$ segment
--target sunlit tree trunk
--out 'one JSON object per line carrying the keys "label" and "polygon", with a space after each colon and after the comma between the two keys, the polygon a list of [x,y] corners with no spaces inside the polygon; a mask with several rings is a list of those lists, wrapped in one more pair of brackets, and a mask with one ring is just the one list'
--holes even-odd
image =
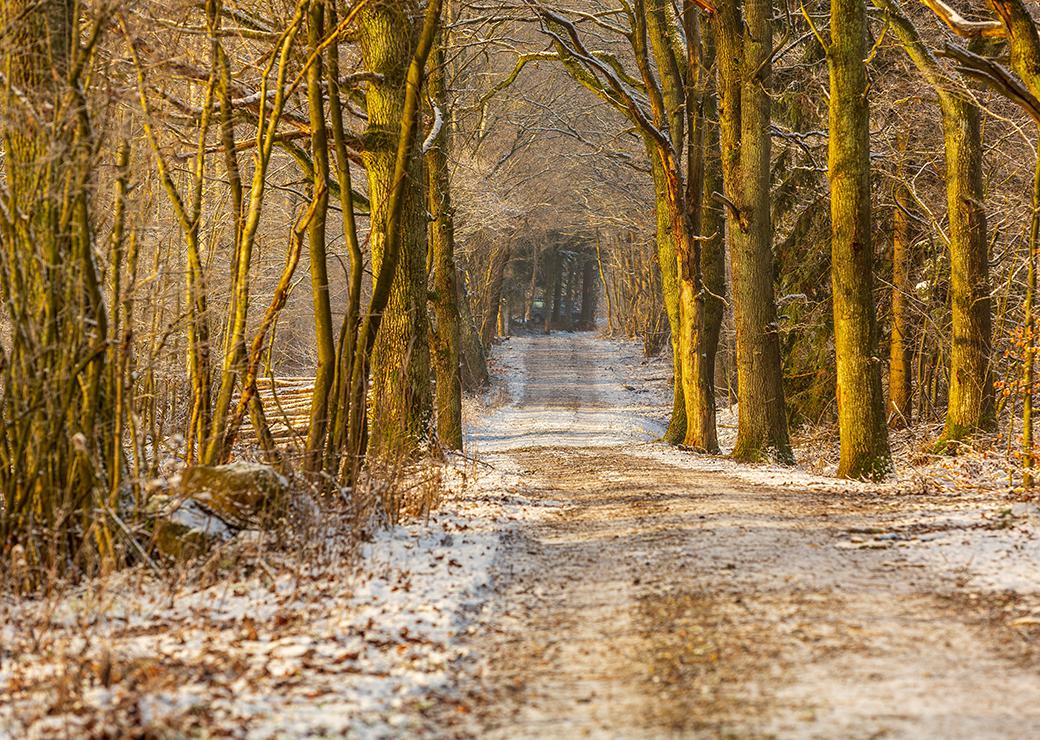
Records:
{"label": "sunlit tree trunk", "polygon": [[[339,46],[333,43],[328,50],[326,73],[329,96],[329,118],[334,141],[336,179],[339,187],[343,234],[349,257],[349,272],[347,290],[347,303],[340,328],[335,377],[333,384],[334,396],[330,402],[329,415],[330,430],[326,455],[326,467],[331,476],[335,476],[344,455],[352,456],[347,462],[352,468],[358,460],[351,458],[358,451],[347,449],[347,437],[351,416],[359,411],[353,407],[361,401],[351,395],[351,376],[358,349],[357,342],[364,263],[356,219],[353,190],[353,178],[341,95]],[[337,23],[336,3],[330,3],[325,7],[328,14],[327,26],[334,27]]]}
{"label": "sunlit tree trunk", "polygon": [[770,194],[771,108],[769,85],[772,48],[772,2],[768,0],[745,0],[742,15],[739,3],[725,3],[717,16],[723,167],[725,191],[731,212],[727,223],[736,337],[737,390],[739,426],[733,456],[742,460],[775,459],[790,463],[792,456],[788,434],[774,290]]}
{"label": "sunlit tree trunk", "polygon": [[[925,45],[916,29],[903,13],[896,0],[874,0],[874,4],[883,9],[907,54],[938,95],[944,135],[951,271],[952,335],[949,397],[942,442],[957,441],[977,431],[992,428],[995,422],[991,358],[992,328],[987,230],[982,166],[983,152],[979,109],[968,92],[951,81]],[[907,228],[906,214],[900,214],[897,200],[895,247],[900,247],[900,227]],[[893,300],[893,310],[904,307],[897,295]],[[892,364],[896,371],[892,378],[899,381],[899,364]]]}
{"label": "sunlit tree trunk", "polygon": [[454,118],[448,95],[443,45],[446,34],[442,31],[442,40],[432,51],[427,85],[430,97],[443,123],[443,128],[426,155],[429,185],[430,211],[433,217],[430,227],[430,246],[434,271],[432,300],[435,323],[433,333],[434,343],[432,355],[436,377],[435,396],[437,432],[440,444],[450,449],[461,450],[463,445],[461,407],[460,313],[458,303],[457,273],[454,255],[454,217],[448,159]]}
{"label": "sunlit tree trunk", "polygon": [[415,152],[406,164],[402,185],[399,223],[391,224],[389,209],[402,120],[404,112],[406,75],[412,56],[419,10],[417,0],[373,0],[361,11],[357,32],[365,68],[378,76],[366,86],[368,124],[364,136],[366,146],[363,154],[369,181],[372,231],[371,246],[373,272],[380,272],[391,226],[397,228],[401,251],[387,306],[379,326],[371,362],[371,387],[369,393],[368,429],[369,455],[414,450],[427,437],[432,413],[425,260],[426,256],[426,231],[421,158]]}
{"label": "sunlit tree trunk", "polygon": [[309,117],[311,126],[311,152],[313,165],[312,196],[316,203],[308,228],[308,239],[312,302],[314,318],[317,361],[306,447],[307,453],[307,469],[317,471],[323,464],[328,421],[328,402],[336,365],[336,354],[329,294],[326,247],[326,228],[329,193],[329,145],[325,111],[324,78],[324,63],[317,49],[325,33],[324,12],[325,0],[311,0],[308,16],[308,47],[312,55],[317,55],[307,72],[307,93]]}
{"label": "sunlit tree trunk", "polygon": [[995,423],[994,406],[994,390],[991,373],[991,344],[992,327],[986,214],[984,199],[980,111],[975,105],[959,96],[941,95],[945,146],[950,239],[952,326],[949,399],[942,441],[959,440],[977,431],[992,428]]}
{"label": "sunlit tree trunk", "polygon": [[877,322],[873,297],[868,84],[866,77],[866,12],[864,0],[831,0],[830,43],[827,50],[830,79],[829,176],[831,189],[832,255],[831,275],[835,332],[838,415],[841,449],[838,473],[839,477],[879,479],[891,473],[880,359],[877,355]]}
{"label": "sunlit tree trunk", "polygon": [[677,261],[666,202],[664,175],[658,154],[649,146],[649,156],[653,165],[655,192],[655,213],[658,262],[661,270],[663,299],[670,329],[673,364],[673,401],[669,424],[663,440],[673,445],[682,444],[686,434],[686,411],[683,387],[682,355],[680,345],[682,330],[680,323],[679,292]]}
{"label": "sunlit tree trunk", "polygon": [[908,135],[901,134],[898,143],[900,161],[897,168],[897,181],[894,187],[894,203],[892,215],[892,278],[891,321],[889,349],[888,417],[890,428],[904,428],[910,425],[912,414],[912,365],[913,343],[910,334],[910,322],[909,299],[913,289],[911,282],[912,254],[912,228],[909,210],[912,206],[906,186],[901,180],[905,172],[903,161],[906,155]]}

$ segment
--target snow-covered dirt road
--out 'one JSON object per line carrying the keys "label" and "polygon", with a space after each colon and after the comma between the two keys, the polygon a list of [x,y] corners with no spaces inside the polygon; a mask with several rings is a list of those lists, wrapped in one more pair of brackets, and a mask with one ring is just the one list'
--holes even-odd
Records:
{"label": "snow-covered dirt road", "polygon": [[792,470],[742,467],[665,448],[651,440],[660,432],[663,407],[646,387],[668,387],[625,346],[578,334],[514,338],[498,350],[512,401],[471,429],[471,443],[495,469],[524,479],[519,503],[524,514],[499,545],[491,570],[493,591],[467,631],[459,688],[468,697],[467,712],[445,712],[439,725],[444,734],[487,737],[674,736],[791,737],[1037,737],[1040,718],[1040,563],[1034,510],[948,490],[921,494],[904,485],[842,485]]}
{"label": "snow-covered dirt road", "polygon": [[[883,486],[842,483],[794,468],[754,467],[677,450],[657,442],[669,407],[669,371],[662,360],[643,363],[637,344],[602,340],[588,333],[512,338],[494,349],[496,385],[482,405],[469,400],[469,456],[427,470],[439,507],[391,529],[376,529],[359,549],[333,516],[326,527],[280,545],[260,535],[233,542],[188,569],[154,574],[139,566],[31,601],[0,593],[0,739],[66,737],[394,738],[399,737],[1040,737],[1040,510],[994,491],[989,467],[985,486],[915,471]],[[733,436],[732,412],[720,412],[722,443]]]}

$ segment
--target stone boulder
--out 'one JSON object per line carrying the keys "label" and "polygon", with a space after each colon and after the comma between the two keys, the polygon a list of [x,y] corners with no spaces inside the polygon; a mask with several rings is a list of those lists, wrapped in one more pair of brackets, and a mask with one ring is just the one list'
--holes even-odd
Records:
{"label": "stone boulder", "polygon": [[177,490],[179,499],[184,502],[192,501],[233,529],[270,529],[286,515],[289,499],[289,481],[269,466],[251,463],[237,462],[228,465],[212,466],[196,466],[185,469],[181,474]]}

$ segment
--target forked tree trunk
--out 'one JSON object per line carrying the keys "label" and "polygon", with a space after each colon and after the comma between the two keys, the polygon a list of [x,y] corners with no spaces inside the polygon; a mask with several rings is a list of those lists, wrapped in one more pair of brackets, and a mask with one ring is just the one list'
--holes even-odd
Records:
{"label": "forked tree trunk", "polygon": [[827,52],[830,78],[829,133],[829,174],[831,189],[832,253],[831,269],[837,370],[838,417],[841,448],[838,477],[880,479],[892,472],[881,380],[881,364],[877,355],[877,323],[873,298],[869,124],[866,70],[866,12],[864,0],[832,0],[830,42]]}
{"label": "forked tree trunk", "polygon": [[[883,10],[908,55],[938,95],[942,120],[945,147],[947,200],[950,225],[952,336],[949,395],[945,426],[941,439],[943,443],[960,440],[978,431],[992,428],[995,423],[995,400],[991,364],[992,329],[986,210],[982,168],[983,154],[979,109],[967,91],[957,87],[949,80],[895,0],[872,0]],[[893,353],[890,374],[895,381],[909,383],[909,379],[901,380],[898,374],[899,366]],[[898,236],[902,216],[897,212],[895,225]],[[893,310],[904,307],[893,298]]]}

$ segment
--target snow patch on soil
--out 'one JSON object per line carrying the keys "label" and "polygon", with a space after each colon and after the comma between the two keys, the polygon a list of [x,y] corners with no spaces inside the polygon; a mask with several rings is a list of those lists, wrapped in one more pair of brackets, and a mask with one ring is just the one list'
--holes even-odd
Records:
{"label": "snow patch on soil", "polygon": [[456,637],[467,628],[467,611],[486,597],[489,573],[502,533],[524,513],[508,495],[519,485],[513,476],[484,464],[476,477],[462,462],[449,472],[455,479],[439,509],[426,520],[377,531],[356,557],[345,550],[313,562],[283,554],[261,557],[251,575],[216,580],[206,588],[182,587],[132,571],[76,589],[55,600],[27,602],[4,596],[0,610],[0,737],[150,734],[267,738],[310,735],[383,737],[423,731],[425,710],[435,702],[457,702],[450,689],[453,666],[467,658]]}
{"label": "snow patch on soil", "polygon": [[[514,337],[499,345],[493,354],[499,369],[496,380],[507,392],[509,401],[481,420],[470,431],[472,445],[480,452],[501,452],[528,447],[593,446],[614,447],[620,453],[651,459],[697,473],[722,476],[758,486],[792,489],[810,494],[870,495],[892,500],[894,514],[880,521],[877,533],[851,537],[844,545],[853,548],[899,548],[901,559],[945,573],[968,589],[1040,594],[1040,509],[1033,504],[1013,503],[1007,497],[1006,472],[1000,450],[982,449],[955,457],[930,455],[924,464],[910,464],[924,443],[904,433],[893,434],[893,449],[899,468],[895,477],[881,484],[836,479],[832,476],[837,462],[836,430],[822,439],[804,435],[795,449],[799,465],[741,464],[726,457],[697,454],[660,443],[671,408],[671,362],[666,353],[646,360],[638,342],[600,339],[591,334],[559,334],[549,337]],[[525,399],[525,363],[535,342],[553,352],[578,352],[587,369],[596,402],[574,409],[552,403],[541,404]],[[732,449],[737,429],[737,405],[718,409],[719,441],[724,453]],[[917,495],[939,496],[940,505],[916,501]]]}

